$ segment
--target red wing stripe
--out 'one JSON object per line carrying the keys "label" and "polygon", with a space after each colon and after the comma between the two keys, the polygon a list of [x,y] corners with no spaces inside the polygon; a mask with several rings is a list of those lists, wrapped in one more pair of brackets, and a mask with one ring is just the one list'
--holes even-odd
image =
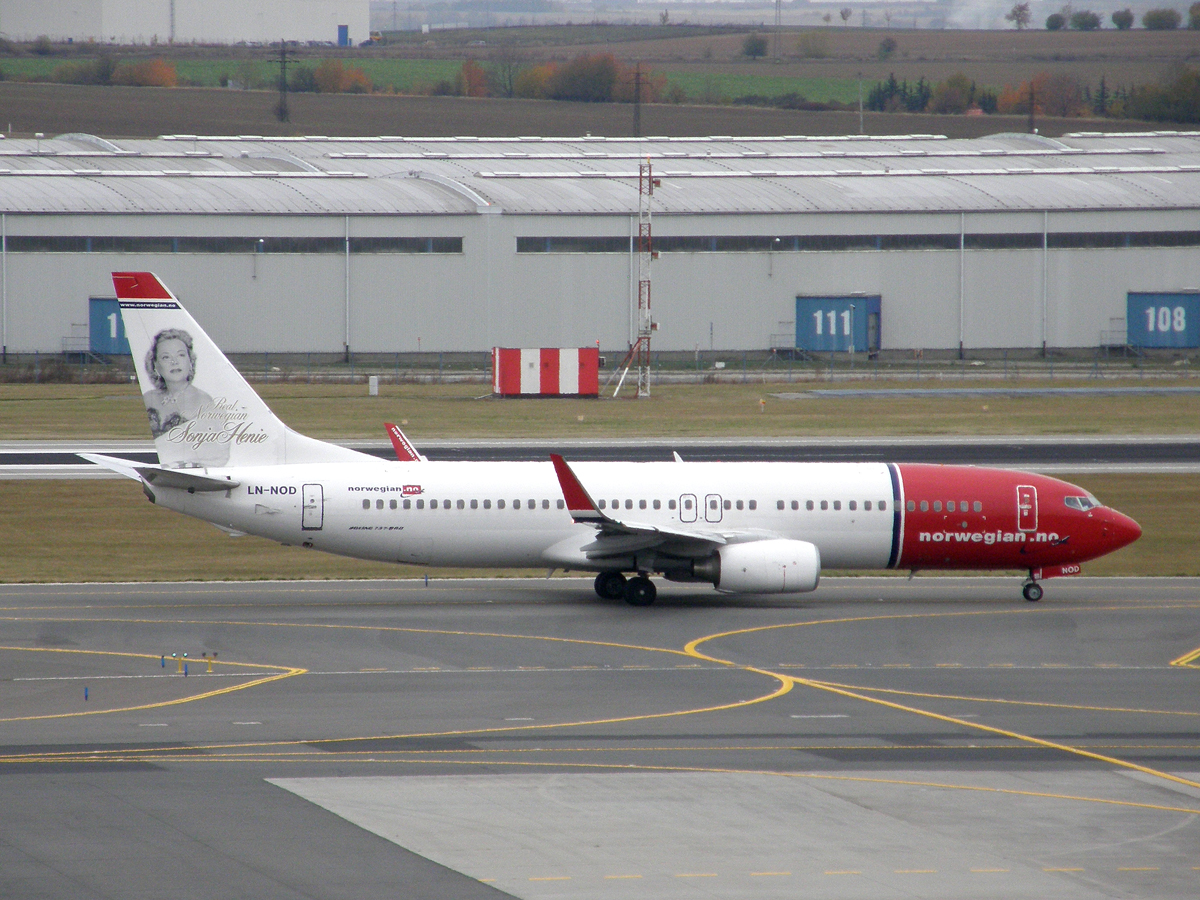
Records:
{"label": "red wing stripe", "polygon": [[604,518],[573,471],[560,454],[551,454],[551,460],[554,466],[568,509],[576,520],[587,519],[600,519]]}

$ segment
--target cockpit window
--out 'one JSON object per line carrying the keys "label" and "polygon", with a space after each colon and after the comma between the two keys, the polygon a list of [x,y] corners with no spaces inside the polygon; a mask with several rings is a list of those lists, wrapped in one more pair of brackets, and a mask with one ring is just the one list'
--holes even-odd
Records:
{"label": "cockpit window", "polygon": [[1068,496],[1064,497],[1064,502],[1067,507],[1078,510],[1085,511],[1097,507],[1101,505],[1095,497],[1090,494],[1086,496]]}

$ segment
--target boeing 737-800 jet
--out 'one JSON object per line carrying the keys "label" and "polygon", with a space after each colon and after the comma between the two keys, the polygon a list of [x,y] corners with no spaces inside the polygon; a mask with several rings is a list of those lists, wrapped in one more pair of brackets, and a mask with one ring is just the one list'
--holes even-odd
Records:
{"label": "boeing 737-800 jet", "polygon": [[711,583],[718,591],[738,593],[793,593],[813,591],[824,569],[1021,570],[1029,573],[1023,592],[1028,601],[1042,598],[1041,579],[1078,573],[1081,563],[1125,546],[1140,537],[1139,525],[1075,485],[1045,476],[1001,469],[921,464],[740,462],[599,462],[571,464],[556,454],[544,462],[432,462],[424,460],[393,425],[388,427],[399,458],[395,463],[297,434],[276,417],[167,288],[151,273],[112,274],[159,458],[158,466],[83,453],[90,460],[139,481],[151,502],[210,522],[223,530],[364,559],[432,566],[552,568],[596,573],[595,590],[603,597],[645,606],[655,599],[654,573],[675,581]]}

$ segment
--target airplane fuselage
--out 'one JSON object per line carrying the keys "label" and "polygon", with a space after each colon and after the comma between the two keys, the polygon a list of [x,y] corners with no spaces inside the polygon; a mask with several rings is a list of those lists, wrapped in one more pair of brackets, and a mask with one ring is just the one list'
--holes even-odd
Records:
{"label": "airplane fuselage", "polygon": [[[1137,526],[1116,511],[1090,503],[1088,492],[1055,478],[1027,473],[977,467],[860,463],[602,463],[576,463],[573,467],[605,513],[649,526],[723,533],[730,543],[771,538],[804,541],[817,546],[822,569],[1038,569],[1076,565],[1127,543]],[[487,567],[559,567],[583,570],[661,568],[663,559],[694,557],[694,550],[658,547],[656,564],[637,561],[635,541],[629,554],[590,560],[582,548],[595,538],[595,528],[573,521],[552,465],[540,462],[383,462],[362,465],[316,464],[203,470],[209,475],[238,483],[228,491],[191,493],[173,488],[154,488],[155,502],[233,530],[361,559],[440,566]]]}

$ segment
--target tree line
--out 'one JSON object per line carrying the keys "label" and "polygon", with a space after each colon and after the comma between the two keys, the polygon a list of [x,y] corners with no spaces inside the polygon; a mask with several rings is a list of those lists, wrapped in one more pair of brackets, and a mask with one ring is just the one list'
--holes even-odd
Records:
{"label": "tree line", "polygon": [[[1102,26],[1102,15],[1090,10],[1074,10],[1068,2],[1060,11],[1052,13],[1045,19],[1045,29],[1051,31],[1071,30],[1086,31],[1099,30]],[[1147,10],[1141,17],[1142,27],[1149,30],[1176,30],[1184,23],[1183,15],[1174,8],[1164,7]],[[1032,22],[1031,2],[1022,2],[1014,5],[1004,18],[1020,30],[1028,28]],[[1136,17],[1129,7],[1112,12],[1110,18],[1114,28],[1122,31],[1132,29]],[[1187,28],[1195,30],[1200,29],[1200,2],[1195,2],[1188,9]]]}

